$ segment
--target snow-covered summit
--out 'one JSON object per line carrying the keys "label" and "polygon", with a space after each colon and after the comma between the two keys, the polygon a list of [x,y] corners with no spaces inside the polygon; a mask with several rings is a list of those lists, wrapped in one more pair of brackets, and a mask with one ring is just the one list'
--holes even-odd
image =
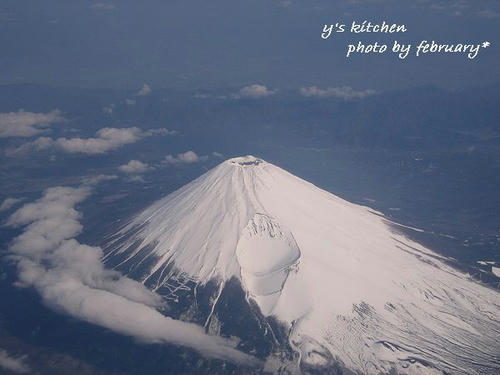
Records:
{"label": "snow-covered summit", "polygon": [[439,374],[443,371],[459,374],[494,374],[500,367],[495,356],[499,353],[500,302],[499,293],[471,281],[467,276],[445,264],[442,257],[397,232],[383,216],[369,208],[350,203],[256,157],[244,156],[226,161],[180,189],[155,203],[137,216],[120,232],[109,257],[119,256],[123,264],[149,265],[141,280],[156,290],[180,273],[202,286],[213,279],[222,286],[232,278],[238,278],[249,299],[254,301],[265,316],[273,316],[290,327],[289,341],[303,363],[322,366],[334,357],[350,369],[366,374],[388,373],[392,368],[402,374]]}

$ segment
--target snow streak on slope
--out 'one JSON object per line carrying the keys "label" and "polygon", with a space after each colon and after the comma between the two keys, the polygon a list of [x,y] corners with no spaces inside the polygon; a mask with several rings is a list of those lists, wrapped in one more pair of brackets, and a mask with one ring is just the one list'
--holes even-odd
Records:
{"label": "snow streak on slope", "polygon": [[125,264],[147,264],[151,267],[143,276],[143,281],[154,288],[159,288],[171,278],[183,274],[202,285],[215,278],[222,284],[233,276],[239,278],[249,297],[256,302],[264,315],[272,315],[290,327],[290,344],[298,352],[302,366],[321,366],[330,364],[333,358],[352,370],[367,374],[388,373],[392,368],[403,374],[439,374],[445,371],[457,374],[497,374],[500,370],[500,300],[499,293],[469,280],[467,276],[446,265],[441,257],[395,231],[384,217],[368,208],[347,202],[265,161],[249,156],[228,160],[189,184],[154,204],[139,215],[119,233],[109,256],[120,256]]}

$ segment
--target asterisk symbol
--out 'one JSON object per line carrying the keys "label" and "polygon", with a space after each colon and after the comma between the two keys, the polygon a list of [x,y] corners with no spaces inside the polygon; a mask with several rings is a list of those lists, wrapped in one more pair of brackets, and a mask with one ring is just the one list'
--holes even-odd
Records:
{"label": "asterisk symbol", "polygon": [[482,47],[485,48],[489,47],[491,44],[490,42],[486,41],[482,43]]}

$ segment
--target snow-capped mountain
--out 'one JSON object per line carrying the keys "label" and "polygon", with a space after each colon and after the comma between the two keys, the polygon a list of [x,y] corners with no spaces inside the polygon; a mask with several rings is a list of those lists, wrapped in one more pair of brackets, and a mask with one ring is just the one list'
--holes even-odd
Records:
{"label": "snow-capped mountain", "polygon": [[[210,333],[240,336],[242,349],[267,358],[266,370],[273,372],[314,371],[370,374],[500,374],[500,294],[475,282],[466,275],[448,265],[444,258],[404,236],[383,215],[368,208],[347,202],[261,159],[248,156],[227,160],[189,184],[155,203],[137,216],[115,235],[108,247],[107,262],[139,280],[171,301],[171,314],[186,320],[199,321]],[[247,328],[234,326],[252,319],[257,322],[255,332],[244,332]]]}

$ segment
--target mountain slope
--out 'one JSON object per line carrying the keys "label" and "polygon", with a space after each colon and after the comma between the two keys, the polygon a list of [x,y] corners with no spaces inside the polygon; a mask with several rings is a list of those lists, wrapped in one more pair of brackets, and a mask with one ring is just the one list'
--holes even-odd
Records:
{"label": "mountain slope", "polygon": [[388,373],[394,370],[402,374],[496,374],[500,369],[500,298],[497,292],[473,282],[465,275],[445,264],[445,259],[402,235],[381,215],[367,208],[347,202],[261,159],[248,156],[228,160],[182,188],[157,202],[137,216],[116,235],[107,257],[111,264],[128,271],[151,288],[173,296],[179,291],[216,281],[218,290],[205,307],[211,310],[206,322],[208,326],[225,285],[232,279],[239,280],[250,304],[256,304],[264,317],[273,317],[288,329],[288,344],[297,354],[301,370],[330,367],[337,361],[350,370],[366,374]]}

